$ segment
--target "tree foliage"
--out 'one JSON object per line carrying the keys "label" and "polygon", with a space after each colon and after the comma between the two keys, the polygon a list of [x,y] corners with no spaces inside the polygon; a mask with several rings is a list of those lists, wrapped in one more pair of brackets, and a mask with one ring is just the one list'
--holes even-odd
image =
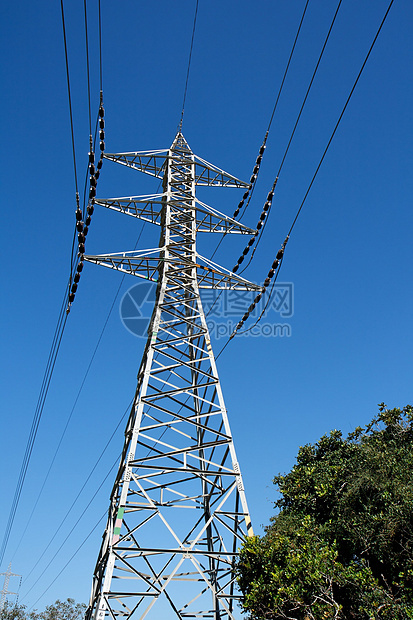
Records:
{"label": "tree foliage", "polygon": [[26,606],[22,604],[12,604],[6,601],[4,606],[0,612],[0,620],[82,620],[86,609],[86,605],[82,603],[76,603],[73,598],[69,598],[65,601],[58,600],[53,604],[47,606],[43,612],[37,612],[36,610],[28,612]]}
{"label": "tree foliage", "polygon": [[58,600],[53,604],[47,606],[43,612],[39,614],[39,620],[82,620],[85,614],[86,609],[86,605],[82,603],[76,603],[74,599],[69,598],[65,601]]}
{"label": "tree foliage", "polygon": [[6,600],[3,607],[0,611],[0,620],[37,620],[37,616],[36,612],[32,612],[28,613],[26,606],[19,603],[13,604]]}
{"label": "tree foliage", "polygon": [[296,464],[289,474],[275,476],[274,481],[282,496],[276,503],[277,513],[271,520],[264,536],[248,539],[242,548],[237,569],[239,585],[244,596],[243,606],[253,619],[328,620],[413,620],[413,407],[389,410],[381,403],[378,414],[366,428],[359,427],[345,439],[337,430],[321,438],[317,444],[300,447]]}

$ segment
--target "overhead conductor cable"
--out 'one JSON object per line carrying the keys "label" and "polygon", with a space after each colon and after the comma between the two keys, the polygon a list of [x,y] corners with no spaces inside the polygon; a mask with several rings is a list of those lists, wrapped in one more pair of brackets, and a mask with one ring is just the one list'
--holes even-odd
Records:
{"label": "overhead conductor cable", "polygon": [[[281,249],[278,253],[273,265],[275,264],[282,249],[281,262],[284,255],[285,246],[288,241],[317,175],[319,171],[337,130],[346,110],[352,96],[359,80],[376,42],[390,10],[395,0],[391,0],[365,58],[345,103],[331,135],[322,155],[294,219]],[[240,332],[239,331],[255,307],[256,303],[252,304],[234,330],[226,344],[235,336],[237,332],[241,334],[253,329],[261,319],[271,300],[276,279],[277,279],[281,265],[280,263],[268,298],[264,308],[256,322],[250,327]],[[275,271],[272,266],[264,283],[264,288],[267,289],[271,279],[275,276]]]}

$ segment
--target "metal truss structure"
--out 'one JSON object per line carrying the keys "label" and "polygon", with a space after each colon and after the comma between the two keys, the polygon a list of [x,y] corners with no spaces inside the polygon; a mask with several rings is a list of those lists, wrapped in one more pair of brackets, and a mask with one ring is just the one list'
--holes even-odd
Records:
{"label": "metal truss structure", "polygon": [[[0,595],[0,613],[3,609],[8,595],[12,594],[18,596],[18,592],[11,592],[8,588],[11,577],[23,577],[19,574],[11,573],[11,561],[6,572],[0,573],[0,577],[4,575],[4,581],[3,588]],[[20,581],[21,584],[21,578]]]}
{"label": "metal truss structure", "polygon": [[105,158],[163,179],[163,192],[157,195],[95,201],[99,205],[160,225],[161,232],[159,248],[111,255],[85,256],[85,260],[156,282],[156,300],[139,374],[136,394],[126,429],[122,457],[111,496],[108,520],[93,577],[92,593],[85,619],[192,618],[233,619],[238,596],[233,569],[239,546],[252,529],[240,469],[238,464],[200,295],[199,288],[230,289],[257,291],[261,288],[198,255],[196,248],[197,232],[252,234],[250,229],[200,202],[195,197],[196,185],[232,187],[248,187],[245,183],[194,155],[179,131],[170,149],[135,153],[108,154]]}

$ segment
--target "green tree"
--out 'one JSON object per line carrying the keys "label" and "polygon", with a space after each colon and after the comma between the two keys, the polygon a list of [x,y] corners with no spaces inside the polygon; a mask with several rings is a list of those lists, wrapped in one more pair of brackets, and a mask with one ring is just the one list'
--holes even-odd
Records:
{"label": "green tree", "polygon": [[37,620],[38,618],[36,612],[32,612],[28,613],[25,605],[17,603],[13,604],[6,600],[3,607],[0,611],[0,620]]}
{"label": "green tree", "polygon": [[329,620],[413,620],[413,407],[389,410],[381,403],[379,413],[366,428],[359,427],[345,439],[339,431],[333,431],[315,444],[300,447],[296,464],[289,474],[276,476],[274,480],[282,496],[276,503],[277,511],[263,537],[250,538],[243,544],[237,569],[238,579],[243,596],[243,607],[252,619]]}
{"label": "green tree", "polygon": [[69,598],[65,601],[58,600],[53,604],[47,606],[44,611],[40,612],[34,611],[28,612],[26,605],[16,603],[12,604],[6,601],[4,606],[0,612],[0,620],[82,620],[86,609],[86,605],[82,603],[76,603],[73,598]]}
{"label": "green tree", "polygon": [[39,614],[39,620],[82,620],[85,614],[86,605],[82,603],[76,603],[73,598],[69,598],[65,601],[58,600],[53,604],[47,606],[44,611]]}

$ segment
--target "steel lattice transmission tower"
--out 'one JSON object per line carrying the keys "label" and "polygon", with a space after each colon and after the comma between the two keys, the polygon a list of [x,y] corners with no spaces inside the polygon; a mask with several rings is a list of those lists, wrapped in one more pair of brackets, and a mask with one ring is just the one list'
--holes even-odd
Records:
{"label": "steel lattice transmission tower", "polygon": [[193,618],[232,619],[239,595],[232,570],[239,546],[252,529],[242,480],[233,442],[199,290],[205,288],[256,291],[261,288],[201,257],[196,250],[197,232],[253,234],[252,230],[200,202],[195,195],[196,185],[247,188],[245,183],[194,155],[179,131],[170,149],[132,153],[106,154],[105,158],[162,179],[164,188],[161,194],[124,199],[96,200],[96,204],[157,224],[161,230],[159,249],[110,255],[85,256],[85,260],[157,282],[157,296],[139,373],[136,395],[127,425],[122,457],[111,496],[108,520],[94,573],[91,598],[86,618]]}
{"label": "steel lattice transmission tower", "polygon": [[[11,561],[6,572],[0,573],[0,577],[4,575],[4,581],[3,588],[0,595],[0,613],[3,608],[7,599],[7,596],[10,594],[16,595],[18,598],[18,592],[12,592],[8,590],[9,583],[11,577],[23,577],[19,574],[11,573]],[[21,578],[20,581],[21,584]]]}

